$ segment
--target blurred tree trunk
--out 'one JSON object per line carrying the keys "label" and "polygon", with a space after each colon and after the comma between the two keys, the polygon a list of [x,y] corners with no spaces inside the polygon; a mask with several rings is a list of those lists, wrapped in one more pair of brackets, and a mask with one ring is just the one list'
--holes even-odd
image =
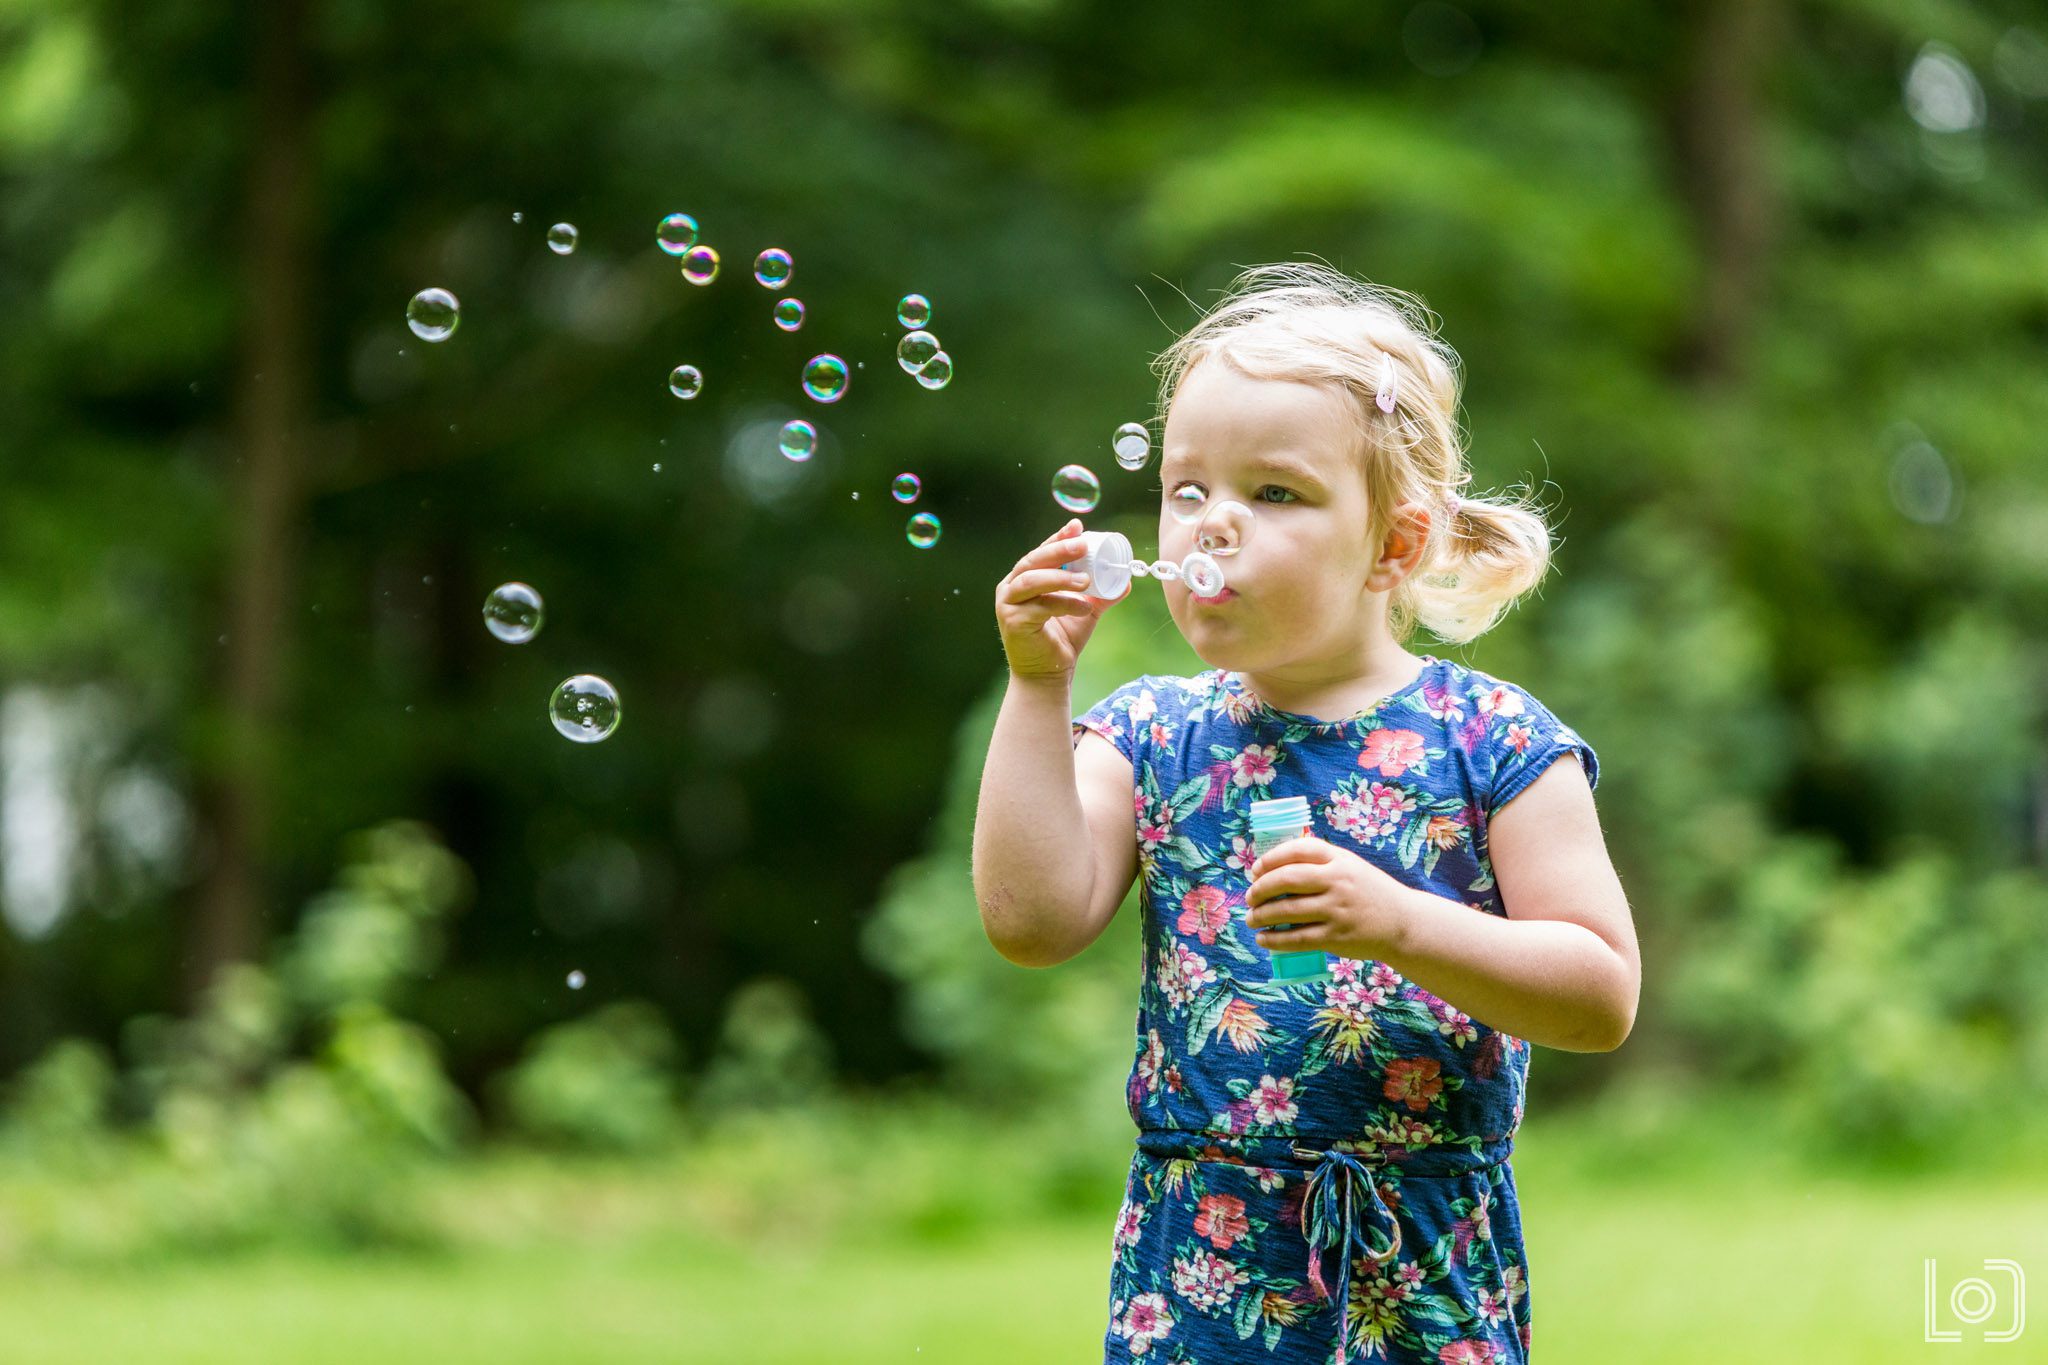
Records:
{"label": "blurred tree trunk", "polygon": [[1699,387],[1713,386],[1740,379],[1768,265],[1777,206],[1768,163],[1764,87],[1779,34],[1780,0],[1696,0],[1681,16],[1682,52],[1665,119],[1681,194],[1689,207],[1701,256],[1701,283],[1692,330],[1683,342],[1680,373]]}
{"label": "blurred tree trunk", "polygon": [[244,10],[253,34],[253,148],[246,206],[242,313],[247,341],[236,404],[240,429],[225,599],[226,637],[218,696],[224,741],[204,804],[211,831],[212,857],[185,943],[186,988],[196,996],[222,965],[257,953],[264,935],[264,859],[277,786],[273,783],[298,555],[297,534],[302,495],[300,442],[308,393],[306,320],[310,105],[305,40],[308,0],[264,0]]}

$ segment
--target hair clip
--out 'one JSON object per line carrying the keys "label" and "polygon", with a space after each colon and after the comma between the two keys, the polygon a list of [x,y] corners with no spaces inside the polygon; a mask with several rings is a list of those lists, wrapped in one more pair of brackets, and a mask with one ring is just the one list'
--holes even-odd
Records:
{"label": "hair clip", "polygon": [[1383,352],[1378,388],[1375,398],[1376,405],[1384,413],[1392,414],[1396,405],[1396,366],[1391,353]]}
{"label": "hair clip", "polygon": [[1462,505],[1462,500],[1455,492],[1446,496],[1445,504],[1448,517],[1456,517]]}

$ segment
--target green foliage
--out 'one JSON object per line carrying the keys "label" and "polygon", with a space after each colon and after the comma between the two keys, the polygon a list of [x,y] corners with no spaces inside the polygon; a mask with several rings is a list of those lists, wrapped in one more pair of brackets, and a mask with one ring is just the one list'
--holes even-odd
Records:
{"label": "green foliage", "polygon": [[816,1027],[800,987],[783,977],[762,977],[742,985],[729,1001],[717,1048],[691,1100],[707,1119],[719,1119],[737,1112],[786,1108],[816,1102],[825,1097],[833,1073],[833,1052],[830,1040]]}
{"label": "green foliage", "polygon": [[555,1025],[532,1038],[519,1065],[495,1079],[503,1106],[518,1130],[539,1140],[571,1148],[640,1153],[657,1151],[676,1137],[679,1116],[673,1070],[678,1060],[679,1046],[660,1012],[644,1001],[621,1001],[582,1018]]}

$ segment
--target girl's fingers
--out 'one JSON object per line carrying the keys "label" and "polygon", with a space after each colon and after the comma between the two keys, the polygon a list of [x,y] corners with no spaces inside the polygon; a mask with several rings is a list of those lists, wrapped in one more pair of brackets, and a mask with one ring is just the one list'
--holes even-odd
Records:
{"label": "girl's fingers", "polygon": [[1066,616],[1093,617],[1096,609],[1084,598],[1068,593],[1051,593],[1037,596],[1027,602],[1011,608],[1010,618],[1016,625],[1039,625],[1054,615]]}
{"label": "girl's fingers", "polygon": [[1088,577],[1085,573],[1055,569],[1040,569],[1017,574],[1007,581],[1001,600],[1014,605],[1023,603],[1041,595],[1063,589],[1076,590],[1087,585]]}
{"label": "girl's fingers", "polygon": [[1086,550],[1086,542],[1078,537],[1052,540],[1031,551],[1019,560],[1013,570],[1013,574],[1024,571],[1055,566],[1080,559]]}
{"label": "girl's fingers", "polygon": [[1058,540],[1063,539],[1080,530],[1082,525],[1080,519],[1073,518],[1045,539],[1040,545],[1048,545]]}

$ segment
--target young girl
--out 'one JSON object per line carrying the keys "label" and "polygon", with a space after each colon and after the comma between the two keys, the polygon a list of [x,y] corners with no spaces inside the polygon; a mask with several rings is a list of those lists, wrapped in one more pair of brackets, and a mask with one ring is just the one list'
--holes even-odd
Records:
{"label": "young girl", "polygon": [[[1473,639],[1544,575],[1551,543],[1543,519],[1519,503],[1466,498],[1456,358],[1412,299],[1315,265],[1258,267],[1159,359],[1164,426],[1159,556],[1176,561],[1194,549],[1198,514],[1227,498],[1257,509],[1221,592],[1206,598],[1164,582],[1172,618],[1210,670],[1193,677],[1140,676],[1070,721],[1072,669],[1107,602],[1080,593],[1078,520],[1020,559],[995,598],[1011,679],[991,743],[974,834],[974,878],[986,932],[1005,957],[1029,967],[1062,963],[1096,940],[1132,884],[1142,878],[1144,964],[1127,1105],[1140,1133],[1114,1237],[1105,1361],[1491,1364],[1528,1360],[1531,1288],[1510,1154],[1523,1109],[1530,1042],[1581,1052],[1616,1048],[1632,1029],[1640,980],[1635,933],[1595,815],[1596,754],[1523,688],[1401,644],[1416,624],[1455,644]],[[1306,796],[1314,831],[1254,857],[1248,811],[1252,800]],[[1327,952],[1331,979],[1301,983],[1274,979],[1273,951]]]}

